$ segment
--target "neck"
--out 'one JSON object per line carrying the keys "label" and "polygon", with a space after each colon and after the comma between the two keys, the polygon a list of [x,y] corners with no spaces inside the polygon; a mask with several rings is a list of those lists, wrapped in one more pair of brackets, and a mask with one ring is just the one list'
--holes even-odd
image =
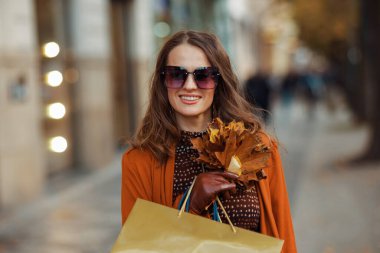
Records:
{"label": "neck", "polygon": [[209,113],[206,113],[192,117],[184,117],[180,115],[176,115],[177,123],[180,129],[185,131],[194,132],[199,132],[205,130],[211,120],[211,114]]}

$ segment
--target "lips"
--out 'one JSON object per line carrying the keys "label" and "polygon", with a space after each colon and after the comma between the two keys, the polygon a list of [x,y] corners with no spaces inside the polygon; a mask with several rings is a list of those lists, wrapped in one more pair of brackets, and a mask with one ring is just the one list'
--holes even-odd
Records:
{"label": "lips", "polygon": [[193,104],[198,102],[202,97],[198,95],[179,95],[180,98],[183,103],[188,104]]}

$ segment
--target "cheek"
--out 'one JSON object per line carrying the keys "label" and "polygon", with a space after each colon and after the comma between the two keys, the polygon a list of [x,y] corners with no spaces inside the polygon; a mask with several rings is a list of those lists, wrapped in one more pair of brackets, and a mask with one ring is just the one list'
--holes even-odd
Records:
{"label": "cheek", "polygon": [[215,91],[214,93],[215,90],[209,90],[205,95],[206,99],[206,103],[211,105],[214,99],[214,95]]}
{"label": "cheek", "polygon": [[170,89],[167,89],[168,99],[171,106],[174,107],[175,91]]}

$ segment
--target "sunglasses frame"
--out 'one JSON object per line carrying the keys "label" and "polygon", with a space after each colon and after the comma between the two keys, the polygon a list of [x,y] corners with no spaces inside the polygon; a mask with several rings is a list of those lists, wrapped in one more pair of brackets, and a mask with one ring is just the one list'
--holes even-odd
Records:
{"label": "sunglasses frame", "polygon": [[[201,67],[197,68],[192,72],[186,71],[188,70],[183,67],[179,66],[165,66],[161,74],[164,78],[164,82],[166,87],[168,88],[177,89],[181,89],[184,85],[190,73],[191,75],[192,73],[195,83],[199,89],[212,89],[216,88],[220,74],[217,69],[217,68],[212,66],[206,67]],[[168,86],[166,82],[165,77],[166,73],[170,70],[179,70],[184,72],[181,74],[185,74],[185,78],[182,81],[182,83],[180,87],[172,87]],[[203,88],[197,83],[199,82],[196,77],[198,71],[203,71],[201,70],[205,70],[209,71],[208,75],[210,75],[214,82],[214,87],[210,88]]]}

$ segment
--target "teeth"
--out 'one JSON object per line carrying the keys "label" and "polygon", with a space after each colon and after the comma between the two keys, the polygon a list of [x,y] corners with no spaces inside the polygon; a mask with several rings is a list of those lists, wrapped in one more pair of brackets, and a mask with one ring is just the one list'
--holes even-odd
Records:
{"label": "teeth", "polygon": [[180,96],[182,99],[192,101],[197,100],[200,98],[196,96]]}

